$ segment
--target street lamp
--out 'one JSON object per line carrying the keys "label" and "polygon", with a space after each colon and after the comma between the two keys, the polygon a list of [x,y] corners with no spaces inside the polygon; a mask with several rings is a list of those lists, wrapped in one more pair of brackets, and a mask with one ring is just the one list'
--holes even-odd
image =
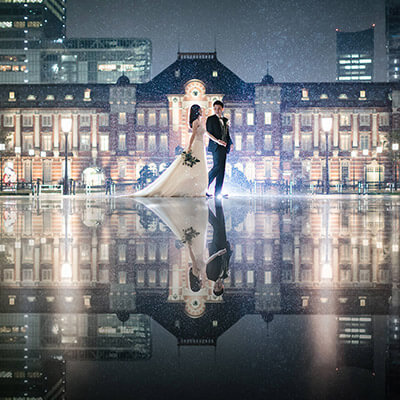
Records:
{"label": "street lamp", "polygon": [[363,149],[362,153],[364,157],[364,189],[367,182],[367,171],[366,162],[366,158],[369,154],[369,150],[367,149]]}
{"label": "street lamp", "polygon": [[2,160],[2,155],[4,150],[5,152],[5,145],[4,143],[0,143],[0,171],[1,175],[0,180],[0,191],[4,190],[3,189],[3,173]]}
{"label": "street lamp", "polygon": [[326,194],[329,194],[329,155],[328,153],[329,147],[328,143],[329,133],[331,131],[333,122],[331,117],[322,117],[322,128],[325,133],[325,143],[326,147],[325,156],[326,167],[325,174],[325,190]]}
{"label": "street lamp", "polygon": [[353,191],[355,188],[355,158],[357,157],[358,153],[356,150],[354,150],[351,152],[351,156],[353,160],[352,164],[353,174]]}
{"label": "street lamp", "polygon": [[395,190],[397,190],[397,152],[399,149],[399,143],[392,143],[392,149],[395,155],[394,160],[395,171],[395,175],[394,180]]}
{"label": "street lamp", "polygon": [[383,146],[378,146],[376,150],[377,151],[378,163],[378,176],[379,182],[378,187],[380,191],[381,188],[381,172],[380,157],[381,153],[382,155],[383,150]]}
{"label": "street lamp", "polygon": [[65,165],[64,177],[63,192],[64,195],[68,195],[69,193],[68,176],[68,135],[71,130],[72,126],[72,119],[69,117],[63,117],[61,120],[61,127],[64,134],[64,139],[65,137],[64,143]]}

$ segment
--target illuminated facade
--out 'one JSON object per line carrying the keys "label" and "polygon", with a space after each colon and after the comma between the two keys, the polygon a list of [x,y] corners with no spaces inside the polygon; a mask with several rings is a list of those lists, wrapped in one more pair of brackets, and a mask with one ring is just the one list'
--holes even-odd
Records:
{"label": "illuminated facade", "polygon": [[386,41],[387,63],[387,75],[388,81],[400,81],[400,0],[386,0]]}
{"label": "illuminated facade", "polygon": [[337,29],[336,32],[336,56],[337,70],[336,81],[373,81],[374,77],[374,24],[372,27],[364,31],[350,32],[342,32]]}
{"label": "illuminated facade", "polygon": [[[1,125],[10,132],[11,140],[3,157],[4,163],[14,169],[19,180],[34,181],[39,178],[46,183],[56,183],[63,175],[64,138],[60,122],[62,117],[72,118],[69,147],[70,176],[77,181],[84,180],[84,169],[94,166],[102,171],[97,182],[104,182],[104,177],[111,176],[115,182],[130,185],[136,182],[145,164],[158,175],[174,158],[176,151],[188,144],[189,137],[188,114],[192,104],[199,103],[208,114],[212,113],[212,104],[217,98],[225,102],[225,114],[231,121],[231,134],[235,148],[227,160],[227,185],[235,170],[242,172],[256,187],[284,181],[300,182],[314,185],[324,180],[326,145],[321,120],[325,115],[333,118],[332,131],[328,133],[329,168],[331,185],[342,183],[350,184],[365,180],[371,183],[394,181],[393,164],[389,158],[390,153],[389,132],[400,124],[400,87],[392,83],[275,83],[269,75],[261,83],[246,83],[218,61],[216,53],[179,53],[177,60],[149,82],[142,84],[131,84],[127,76],[122,76],[116,84],[32,85],[2,85],[0,97]],[[21,153],[15,154],[15,148],[21,148]]]}

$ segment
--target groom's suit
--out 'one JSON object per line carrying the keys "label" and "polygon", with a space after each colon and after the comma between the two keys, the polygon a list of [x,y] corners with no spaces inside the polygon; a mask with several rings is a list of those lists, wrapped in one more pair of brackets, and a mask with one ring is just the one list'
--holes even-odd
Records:
{"label": "groom's suit", "polygon": [[215,178],[216,179],[215,192],[215,196],[221,193],[225,172],[226,157],[230,150],[232,143],[229,132],[228,119],[224,117],[220,118],[215,114],[207,118],[206,127],[208,132],[213,135],[217,139],[222,140],[227,143],[226,147],[220,145],[211,140],[209,141],[208,150],[213,156],[213,166],[209,173],[209,186]]}

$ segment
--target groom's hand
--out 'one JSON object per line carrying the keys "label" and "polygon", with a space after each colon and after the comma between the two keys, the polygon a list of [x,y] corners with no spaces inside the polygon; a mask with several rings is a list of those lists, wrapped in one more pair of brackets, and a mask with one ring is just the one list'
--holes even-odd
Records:
{"label": "groom's hand", "polygon": [[218,140],[218,144],[224,147],[228,146],[227,145],[227,143],[221,140]]}

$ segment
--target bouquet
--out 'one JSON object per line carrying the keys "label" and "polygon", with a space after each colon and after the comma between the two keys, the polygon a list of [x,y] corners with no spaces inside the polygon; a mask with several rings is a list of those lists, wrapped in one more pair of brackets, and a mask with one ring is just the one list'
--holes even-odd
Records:
{"label": "bouquet", "polygon": [[192,240],[199,235],[199,232],[195,231],[193,227],[188,228],[183,230],[183,235],[181,241],[184,245],[186,242],[189,246],[190,245],[192,244]]}
{"label": "bouquet", "polygon": [[201,161],[194,156],[193,155],[191,150],[189,151],[184,151],[181,153],[181,157],[183,161],[183,165],[184,165],[188,166],[192,168],[193,166],[194,165]]}

